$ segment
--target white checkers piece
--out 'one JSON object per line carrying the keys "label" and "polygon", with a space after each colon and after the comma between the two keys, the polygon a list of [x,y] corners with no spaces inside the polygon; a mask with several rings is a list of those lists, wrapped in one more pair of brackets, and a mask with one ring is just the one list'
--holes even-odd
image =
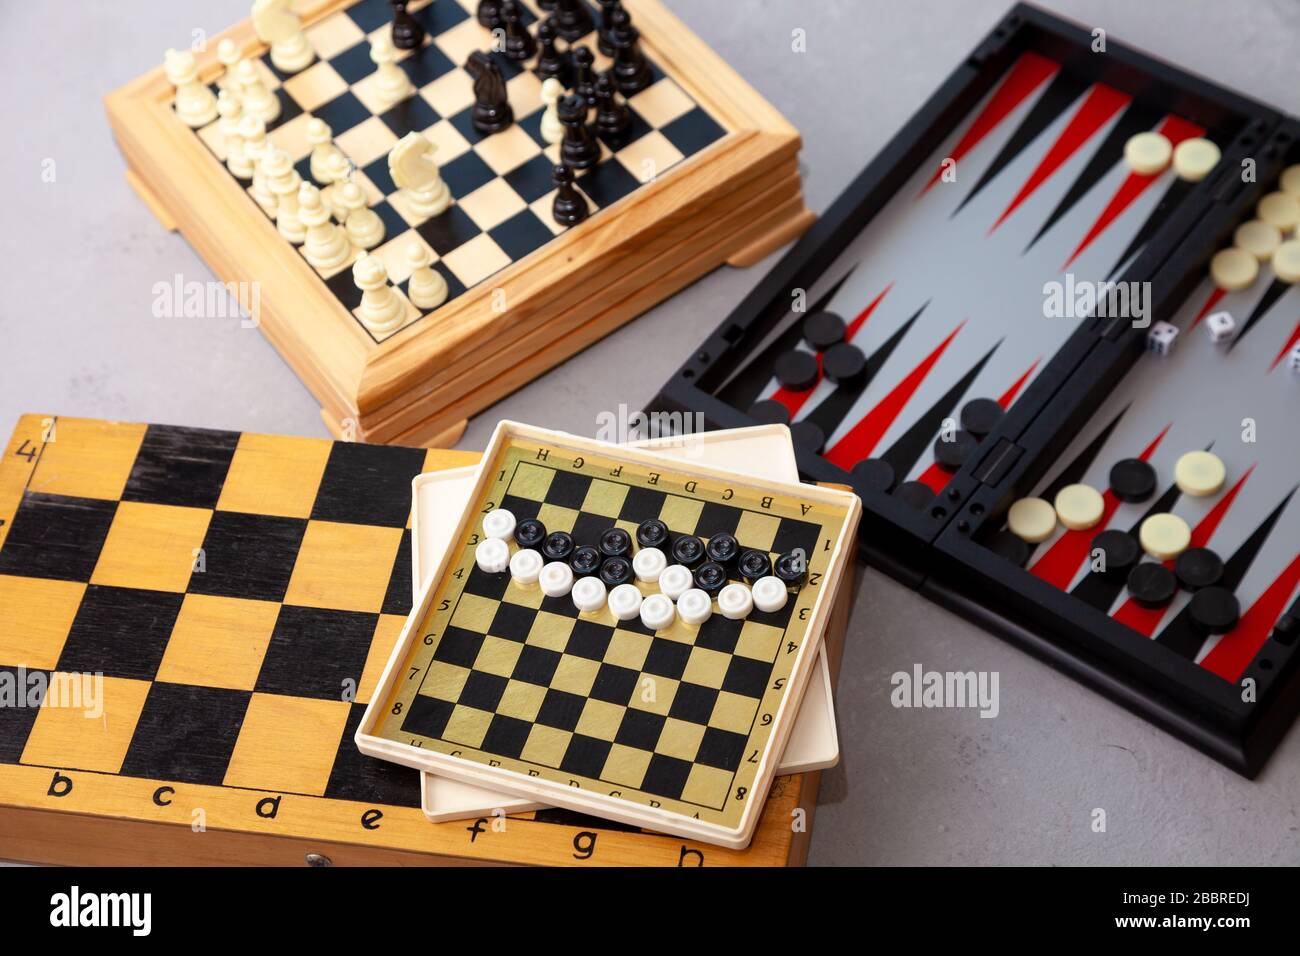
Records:
{"label": "white checkers piece", "polygon": [[1226,469],[1222,460],[1211,452],[1203,451],[1194,451],[1183,454],[1176,462],[1174,471],[1175,483],[1183,493],[1193,497],[1205,497],[1215,494],[1221,490],[1226,480]]}
{"label": "white checkers piece", "polygon": [[1258,218],[1276,227],[1283,232],[1288,232],[1300,225],[1300,198],[1281,191],[1265,194],[1256,207]]}
{"label": "white checkers piece", "polygon": [[1178,328],[1169,322],[1158,321],[1148,330],[1146,342],[1147,350],[1160,355],[1166,355],[1171,352],[1179,334]]}
{"label": "white checkers piece", "polygon": [[689,588],[681,594],[677,600],[677,612],[684,623],[694,626],[701,625],[707,621],[712,613],[712,601],[708,594],[701,589]]}
{"label": "white checkers piece", "polygon": [[574,577],[571,569],[567,563],[557,561],[545,564],[539,574],[539,584],[544,594],[550,597],[561,597],[569,593],[574,583]]}
{"label": "white checkers piece", "polygon": [[1125,146],[1124,153],[1125,161],[1135,174],[1150,176],[1163,172],[1170,164],[1174,151],[1168,138],[1158,132],[1143,132],[1130,137]]}
{"label": "white checkers piece", "polygon": [[675,564],[664,569],[658,577],[658,582],[661,592],[671,600],[675,601],[679,600],[682,594],[693,587],[693,576],[690,570],[683,565]]}
{"label": "white checkers piece", "polygon": [[1008,512],[1008,526],[1012,533],[1029,543],[1040,543],[1050,537],[1057,525],[1057,514],[1053,505],[1041,498],[1027,497],[1013,503]]}
{"label": "white checkers piece", "polygon": [[1234,246],[1253,255],[1262,262],[1270,260],[1282,241],[1282,233],[1277,227],[1260,219],[1253,219],[1242,224],[1234,231]]}
{"label": "white checkers piece", "polygon": [[1284,170],[1280,177],[1279,184],[1281,191],[1300,199],[1300,164],[1295,164]]}
{"label": "white checkers piece", "polygon": [[730,583],[723,587],[718,595],[718,603],[719,609],[724,616],[732,620],[742,620],[748,617],[755,606],[750,588],[743,584],[737,583]]}
{"label": "white checkers piece", "polygon": [[663,630],[671,626],[676,614],[676,610],[672,601],[666,596],[662,594],[654,594],[645,598],[641,603],[639,614],[642,622],[647,628],[656,631]]}
{"label": "white checkers piece", "polygon": [[1142,524],[1139,531],[1139,539],[1144,551],[1153,558],[1163,561],[1175,559],[1189,547],[1191,540],[1190,528],[1182,518],[1168,513],[1160,513],[1147,518]]}
{"label": "white checkers piece", "polygon": [[505,541],[495,538],[486,538],[478,544],[475,550],[475,559],[479,569],[487,573],[499,573],[508,569],[510,562],[510,555],[509,548]]}
{"label": "white checkers piece", "polygon": [[529,585],[537,583],[541,572],[544,566],[544,560],[538,551],[531,549],[521,549],[510,558],[509,569],[513,580],[522,585]]}
{"label": "white checkers piece", "polygon": [[484,534],[488,537],[506,540],[510,538],[516,528],[516,518],[508,509],[498,508],[487,513],[484,517],[482,522]]}
{"label": "white checkers piece", "polygon": [[1104,512],[1104,501],[1102,495],[1093,487],[1083,484],[1072,484],[1064,487],[1058,492],[1054,503],[1057,516],[1062,524],[1070,530],[1085,530],[1095,527],[1102,519]]}
{"label": "white checkers piece", "polygon": [[1217,166],[1221,158],[1221,151],[1215,143],[1202,137],[1186,139],[1173,149],[1172,160],[1175,173],[1180,179],[1191,182],[1200,182]]}
{"label": "white checkers piece", "polygon": [[605,585],[598,577],[581,577],[572,583],[571,596],[575,607],[581,612],[595,612],[605,606],[607,593]]}
{"label": "white checkers piece", "polygon": [[1230,341],[1236,332],[1236,321],[1228,311],[1218,311],[1207,317],[1206,322],[1207,333],[1214,344]]}
{"label": "white checkers piece", "polygon": [[768,575],[755,581],[751,589],[752,598],[755,606],[761,612],[770,613],[780,611],[788,601],[789,593],[786,583],[773,575]]}
{"label": "white checkers piece", "polygon": [[1216,286],[1227,291],[1238,291],[1249,287],[1255,281],[1259,271],[1259,260],[1252,254],[1241,248],[1231,247],[1214,254],[1210,264],[1210,274]]}
{"label": "white checkers piece", "polygon": [[608,597],[607,601],[610,612],[619,620],[626,621],[638,617],[643,601],[641,593],[635,585],[630,583],[625,583],[616,586],[608,592]]}
{"label": "white checkers piece", "polygon": [[1284,282],[1293,284],[1300,283],[1300,238],[1283,241],[1274,254],[1272,260],[1272,267],[1277,278]]}
{"label": "white checkers piece", "polygon": [[646,583],[657,583],[667,567],[667,560],[662,550],[652,547],[647,547],[639,550],[632,559],[632,568],[637,580]]}

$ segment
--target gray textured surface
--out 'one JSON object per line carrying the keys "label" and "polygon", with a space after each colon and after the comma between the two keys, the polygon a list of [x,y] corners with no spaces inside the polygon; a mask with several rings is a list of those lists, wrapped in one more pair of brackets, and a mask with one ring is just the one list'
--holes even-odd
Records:
{"label": "gray textured surface", "polygon": [[[825,774],[811,861],[824,864],[1300,863],[1300,734],[1293,731],[1259,781],[1247,782],[1070,681],[870,570],[861,579],[838,700],[844,755],[841,767]],[[76,4],[0,4],[0,61],[6,64],[0,111],[9,134],[0,156],[0,180],[6,188],[0,255],[7,293],[0,303],[0,416],[7,424],[25,410],[323,436],[316,403],[261,336],[229,320],[151,318],[152,285],[174,275],[207,280],[210,272],[181,238],[165,233],[126,186],[99,97],[159,62],[163,48],[187,44],[195,27],[214,33],[248,14],[247,0],[166,3],[155,0],[82,0]],[[668,0],[670,6],[802,130],[807,194],[813,210],[823,210],[1010,4],[1002,0],[728,0]],[[590,435],[600,409],[641,406],[691,349],[767,270],[769,261],[749,271],[718,271],[473,421],[462,447],[481,447],[495,420],[510,416]],[[1045,5],[1292,113],[1300,113],[1295,50],[1300,39],[1300,6],[1291,0],[1225,4],[1208,0],[1049,0]],[[989,721],[968,710],[896,710],[889,704],[889,676],[916,663],[932,669],[997,671],[1001,682],[1001,714]],[[793,28],[807,30],[807,54],[789,50]],[[1107,833],[1091,831],[1093,808],[1107,810]],[[41,182],[42,162],[56,161],[56,182]]]}

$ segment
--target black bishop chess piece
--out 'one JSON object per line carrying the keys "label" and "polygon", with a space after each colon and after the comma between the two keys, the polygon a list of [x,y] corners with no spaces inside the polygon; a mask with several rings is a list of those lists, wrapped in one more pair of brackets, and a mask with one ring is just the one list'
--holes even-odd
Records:
{"label": "black bishop chess piece", "polygon": [[626,144],[631,125],[631,115],[629,109],[619,95],[613,79],[608,72],[600,76],[595,86],[596,106],[597,104],[596,127],[597,136],[614,151]]}
{"label": "black bishop chess piece", "polygon": [[574,226],[588,218],[589,212],[585,197],[575,187],[575,175],[572,168],[562,163],[554,167],[553,180],[558,188],[553,205],[553,217],[558,224],[565,226]]}
{"label": "black bishop chess piece", "polygon": [[620,0],[599,0],[601,11],[600,24],[598,34],[598,49],[605,56],[612,57],[615,51],[610,38],[610,33],[613,23],[612,13],[617,9],[622,9]]}
{"label": "black bishop chess piece", "polygon": [[422,45],[425,35],[425,31],[422,25],[408,12],[409,0],[389,0],[394,12],[394,19],[392,25],[391,37],[393,44],[396,48],[406,50],[417,49]]}
{"label": "black bishop chess piece", "polygon": [[600,147],[587,125],[589,109],[585,100],[577,95],[569,95],[560,100],[557,106],[558,117],[564,128],[564,135],[560,145],[561,159],[564,164],[578,170],[590,168],[599,161]]}
{"label": "black bishop chess piece", "polygon": [[640,35],[626,10],[621,7],[611,12],[610,40],[614,50],[614,64],[612,69],[619,92],[629,97],[644,89],[650,84],[652,77],[649,64],[640,48],[639,39]]}
{"label": "black bishop chess piece", "polygon": [[540,47],[535,72],[541,81],[551,78],[557,79],[565,89],[571,88],[572,72],[572,64],[569,56],[558,51],[556,44],[558,35],[553,17],[548,17],[539,23],[536,38]]}
{"label": "black bishop chess piece", "polygon": [[508,128],[513,122],[513,112],[508,100],[506,84],[501,69],[488,54],[481,51],[475,51],[470,54],[464,68],[474,78],[473,89],[475,100],[472,115],[473,126],[481,134],[490,135]]}
{"label": "black bishop chess piece", "polygon": [[523,22],[524,12],[522,4],[516,0],[504,0],[500,8],[505,30],[503,54],[513,62],[522,62],[528,60],[536,53],[537,43]]}
{"label": "black bishop chess piece", "polygon": [[572,42],[577,40],[593,30],[594,24],[591,14],[583,0],[556,0],[554,7],[559,35],[566,40]]}
{"label": "black bishop chess piece", "polygon": [[480,25],[489,30],[494,30],[502,25],[502,17],[501,12],[502,0],[479,0],[476,10],[476,18]]}
{"label": "black bishop chess piece", "polygon": [[594,55],[588,46],[576,46],[569,52],[572,64],[572,89],[575,94],[583,98],[589,108],[596,104],[595,87],[597,78],[594,66]]}

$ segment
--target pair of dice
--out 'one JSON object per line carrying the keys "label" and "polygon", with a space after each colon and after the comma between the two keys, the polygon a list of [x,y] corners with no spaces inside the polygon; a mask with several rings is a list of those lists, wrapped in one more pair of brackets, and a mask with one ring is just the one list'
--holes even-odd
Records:
{"label": "pair of dice", "polygon": [[[1153,324],[1147,335],[1147,349],[1161,355],[1166,355],[1171,352],[1179,335],[1178,327],[1166,321],[1159,321]],[[1219,344],[1231,340],[1237,329],[1236,321],[1228,311],[1219,311],[1207,317],[1205,321],[1207,332],[1212,342]]]}

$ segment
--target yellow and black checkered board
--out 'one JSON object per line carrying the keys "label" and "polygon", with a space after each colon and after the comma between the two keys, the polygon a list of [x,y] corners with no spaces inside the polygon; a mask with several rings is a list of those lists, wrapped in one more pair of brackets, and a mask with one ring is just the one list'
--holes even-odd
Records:
{"label": "yellow and black checkered board", "polygon": [[[699,628],[680,622],[655,633],[638,620],[618,621],[608,609],[580,614],[569,596],[548,598],[535,586],[516,585],[508,573],[490,574],[478,570],[473,553],[482,533],[481,520],[468,529],[440,583],[390,697],[375,735],[726,825],[735,825],[743,812],[798,650],[810,637],[806,627],[845,515],[842,510],[657,468],[571,453],[517,437],[504,443],[492,468],[496,476],[474,506],[483,514],[502,506],[520,519],[536,517],[551,531],[570,531],[579,545],[597,543],[600,533],[614,524],[633,533],[640,521],[659,517],[675,535],[732,533],[746,547],[777,554],[801,548],[809,558],[808,581],[778,613],[755,612],[741,622],[716,613]],[[658,590],[655,585],[639,585],[647,595]]]}
{"label": "yellow and black checkered board", "polygon": [[[355,166],[354,178],[385,225],[385,241],[374,250],[404,298],[411,268],[405,252],[413,241],[426,247],[449,288],[449,301],[542,246],[564,230],[550,213],[556,190],[551,177],[560,149],[541,138],[541,80],[530,70],[492,51],[493,37],[473,16],[477,0],[418,0],[409,7],[427,33],[421,50],[399,51],[399,63],[418,92],[388,109],[377,94],[377,66],[369,59],[370,40],[391,26],[393,11],[387,0],[358,0],[304,30],[318,57],[310,67],[288,76],[275,69],[267,52],[255,63],[267,87],[280,99],[281,115],[267,127],[273,144],[288,153],[304,181],[311,181],[306,124],[314,115],[330,125],[336,144]],[[579,174],[577,184],[593,211],[609,206],[722,137],[726,130],[652,61],[652,83],[627,101],[633,120],[627,139],[613,148],[602,142],[600,164]],[[386,156],[399,139],[414,130],[437,145],[436,160],[456,202],[445,212],[429,220],[415,213],[390,178]],[[489,51],[505,76],[516,123],[503,132],[486,137],[474,130],[472,80],[463,68],[470,52]],[[319,273],[335,297],[354,315],[361,298],[350,271],[358,250],[342,266]],[[197,133],[218,159],[225,159],[217,121]],[[612,61],[598,50],[594,32],[574,43],[591,47],[598,72],[607,69]],[[534,33],[540,12],[535,0],[524,0],[525,22]],[[408,326],[424,317],[407,300]]]}

